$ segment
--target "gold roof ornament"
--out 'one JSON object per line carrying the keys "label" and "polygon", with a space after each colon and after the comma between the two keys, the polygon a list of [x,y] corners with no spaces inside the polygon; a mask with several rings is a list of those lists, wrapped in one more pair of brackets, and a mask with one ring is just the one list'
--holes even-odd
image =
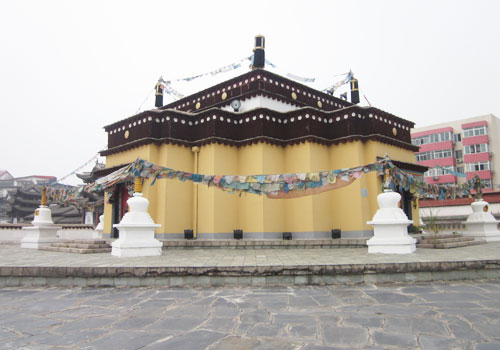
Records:
{"label": "gold roof ornament", "polygon": [[42,186],[42,194],[41,203],[39,203],[43,206],[46,206],[47,204],[47,191],[46,186]]}
{"label": "gold roof ornament", "polygon": [[134,188],[134,192],[137,193],[142,193],[143,188],[142,179],[142,178],[138,176],[138,177],[135,178]]}

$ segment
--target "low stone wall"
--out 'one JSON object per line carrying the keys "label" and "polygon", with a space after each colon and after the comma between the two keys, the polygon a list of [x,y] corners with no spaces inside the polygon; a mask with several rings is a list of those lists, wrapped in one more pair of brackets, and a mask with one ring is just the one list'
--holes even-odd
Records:
{"label": "low stone wall", "polygon": [[93,225],[85,225],[81,224],[79,225],[63,225],[61,229],[57,233],[60,239],[67,240],[89,240],[95,238],[95,233]]}
{"label": "low stone wall", "polygon": [[[74,224],[76,225],[56,225],[62,227],[58,230],[57,234],[60,239],[67,240],[73,240],[78,239],[82,240],[91,239],[95,239],[95,231],[92,225]],[[24,235],[23,227],[32,226],[31,224],[0,224],[0,244],[19,244]]]}
{"label": "low stone wall", "polygon": [[0,224],[0,244],[19,244],[24,235],[24,231],[21,229],[25,226],[32,226],[28,224]]}
{"label": "low stone wall", "polygon": [[[467,219],[468,215],[459,215],[455,216],[439,216],[436,220],[436,224],[438,229],[440,233],[454,233],[452,232],[460,233],[464,233],[466,230],[464,223]],[[430,221],[430,217],[420,217],[420,218],[424,225],[428,225]],[[497,220],[499,220],[500,216],[499,214],[494,215]],[[429,232],[429,228],[424,226],[424,230]],[[498,227],[500,230],[500,221]]]}

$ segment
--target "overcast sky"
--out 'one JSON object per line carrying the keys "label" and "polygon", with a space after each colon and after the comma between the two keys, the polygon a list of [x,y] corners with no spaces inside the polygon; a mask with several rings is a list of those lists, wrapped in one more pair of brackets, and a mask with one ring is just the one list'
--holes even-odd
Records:
{"label": "overcast sky", "polygon": [[[374,1],[152,1],[17,1],[0,1],[0,86],[1,106],[0,168],[7,169],[13,176],[52,175],[60,178],[76,169],[105,147],[107,138],[102,127],[133,115],[143,103],[142,109],[153,108],[152,88],[161,74],[166,80],[207,72],[251,55],[254,35],[263,34],[266,38],[266,58],[277,66],[275,72],[317,78],[312,87],[323,88],[339,79],[336,75],[352,70],[358,79],[361,91],[372,105],[422,126],[491,113],[500,118],[500,93],[497,85],[500,80],[500,1]],[[187,94],[247,71],[247,65],[242,70],[176,86],[180,92]],[[77,183],[74,176],[64,182]]]}

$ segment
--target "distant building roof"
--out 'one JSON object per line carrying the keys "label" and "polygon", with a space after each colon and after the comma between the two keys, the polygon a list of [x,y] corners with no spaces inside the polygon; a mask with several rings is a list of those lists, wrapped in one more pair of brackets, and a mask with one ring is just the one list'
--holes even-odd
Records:
{"label": "distant building roof", "polygon": [[13,177],[8,171],[4,169],[0,169],[0,180],[8,180],[13,179]]}

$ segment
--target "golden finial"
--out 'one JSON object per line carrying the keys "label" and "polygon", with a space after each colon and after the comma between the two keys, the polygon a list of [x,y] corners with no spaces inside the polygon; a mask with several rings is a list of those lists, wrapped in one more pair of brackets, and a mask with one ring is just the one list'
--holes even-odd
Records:
{"label": "golden finial", "polygon": [[41,204],[42,206],[46,206],[47,204],[47,195],[46,190],[47,190],[45,186],[42,186],[42,193]]}
{"label": "golden finial", "polygon": [[135,178],[134,191],[136,193],[141,193],[142,191],[142,179],[141,177],[137,177]]}

